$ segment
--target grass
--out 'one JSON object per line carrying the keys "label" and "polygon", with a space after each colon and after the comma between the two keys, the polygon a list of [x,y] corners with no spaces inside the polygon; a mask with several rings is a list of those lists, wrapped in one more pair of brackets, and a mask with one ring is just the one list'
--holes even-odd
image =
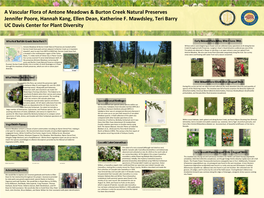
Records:
{"label": "grass", "polygon": [[243,133],[240,133],[239,131],[239,146],[251,146],[251,136],[250,138],[251,134],[251,130],[249,129],[242,129],[243,131]]}
{"label": "grass", "polygon": [[168,142],[168,128],[152,128],[151,131],[151,142]]}
{"label": "grass", "polygon": [[212,97],[205,97],[204,100],[204,115],[217,115],[217,98],[215,97],[216,98]]}
{"label": "grass", "polygon": [[224,105],[223,103],[224,113],[223,111],[224,115],[235,115],[235,97],[224,97]]}
{"label": "grass", "polygon": [[[233,0],[213,0],[206,2],[206,0],[184,0],[186,1],[180,0],[157,0],[153,1],[145,0],[137,0],[135,3],[131,0],[99,0],[101,1],[95,0],[71,0],[72,2],[78,6],[124,6],[149,7],[162,6],[166,7],[175,6],[182,6],[185,4],[189,5],[194,3],[198,4],[201,3],[205,6],[228,6],[232,5],[237,6],[264,6],[264,0],[251,1],[247,0],[240,0],[236,2]],[[53,8],[53,3],[55,0],[2,0],[1,2],[3,7],[4,6],[52,6]],[[64,0],[57,0],[56,1],[60,3],[60,6],[70,6],[64,2],[62,1]]]}
{"label": "grass", "polygon": [[79,103],[75,103],[77,104],[77,111],[74,107],[74,103],[64,103],[63,116],[65,118],[80,118],[80,112]]}
{"label": "grass", "polygon": [[187,129],[187,146],[199,146],[199,128],[198,130],[196,129]]}
{"label": "grass", "polygon": [[241,100],[241,114],[244,115],[253,115],[253,97],[242,97]]}
{"label": "grass", "polygon": [[189,97],[191,98],[187,97],[189,98],[184,98],[184,112],[194,112],[195,110],[196,108],[197,110],[196,112],[198,116],[198,98],[193,98]]}
{"label": "grass", "polygon": [[203,62],[204,61],[200,62],[196,60],[192,60],[191,63],[191,75],[192,77],[203,76]]}
{"label": "grass", "polygon": [[52,151],[32,151],[32,161],[55,161],[55,152],[54,150]]}
{"label": "grass", "polygon": [[123,66],[123,68],[119,68],[119,64],[116,64],[116,67],[112,68],[107,67],[103,65],[103,66],[97,69],[97,64],[94,70],[94,93],[97,94],[160,94],[158,93],[171,94],[171,66],[161,66],[158,63],[153,69],[152,64],[147,64],[147,68],[141,67],[142,63],[135,69],[132,65]]}
{"label": "grass", "polygon": [[216,129],[205,129],[205,133],[204,138],[205,146],[216,146]]}
{"label": "grass", "polygon": [[170,186],[170,179],[169,170],[153,170],[147,174],[142,175],[142,188],[169,188]]}
{"label": "grass", "polygon": [[[5,161],[28,161],[28,149],[10,149],[10,152],[9,153],[5,153]],[[18,157],[16,153],[20,153]]]}

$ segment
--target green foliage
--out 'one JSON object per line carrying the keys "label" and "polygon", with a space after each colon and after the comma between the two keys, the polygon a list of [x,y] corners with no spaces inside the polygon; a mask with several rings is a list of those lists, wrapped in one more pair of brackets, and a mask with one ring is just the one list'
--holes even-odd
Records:
{"label": "green foliage", "polygon": [[121,159],[121,147],[116,147],[104,146],[100,146],[102,147],[98,147],[98,161],[120,161]]}
{"label": "green foliage", "polygon": [[196,59],[197,60],[192,60],[191,65],[191,75],[192,77],[203,76],[203,61],[200,61]]}
{"label": "green foliage", "polygon": [[205,146],[216,146],[216,129],[205,129]]}
{"label": "green foliage", "polygon": [[[139,66],[136,70],[133,65],[127,65],[123,64],[123,68],[116,67],[112,68],[107,67],[103,65],[99,68],[94,67],[94,93],[97,94],[141,94],[139,93],[146,94],[159,94],[158,89],[161,93],[170,94],[171,92],[171,66],[161,66],[160,67],[158,63],[153,69],[152,64],[146,64],[147,68]],[[117,77],[116,80],[113,76]]]}
{"label": "green foliage", "polygon": [[149,108],[150,111],[154,106],[155,110],[156,110],[160,111],[162,114],[163,110],[159,105],[160,104],[154,103],[156,102],[147,101],[147,105]]}
{"label": "green foliage", "polygon": [[165,171],[158,170],[156,170],[150,173],[151,174],[146,174],[142,175],[142,188],[168,188],[170,187],[170,183],[169,170],[163,170]]}
{"label": "green foliage", "polygon": [[191,131],[193,130],[189,129],[187,131],[187,146],[199,146],[199,132]]}
{"label": "green foliage", "polygon": [[59,146],[58,149],[58,160],[61,161],[80,161],[81,159],[81,146]]}
{"label": "green foliage", "polygon": [[250,146],[251,144],[251,139],[250,134],[251,136],[251,130],[249,129],[242,129],[243,131],[243,133],[239,133],[239,140],[240,140],[239,142],[239,146]]}
{"label": "green foliage", "polygon": [[55,151],[32,151],[32,161],[54,161],[55,159]]}
{"label": "green foliage", "polygon": [[248,177],[235,177],[234,180],[234,194],[238,195],[241,194],[248,194]]}
{"label": "green foliage", "polygon": [[26,149],[18,149],[5,147],[5,161],[28,161],[28,148]]}
{"label": "green foliage", "polygon": [[253,97],[242,97],[241,102],[241,114],[244,115],[253,115]]}
{"label": "green foliage", "polygon": [[63,114],[64,118],[80,118],[80,112],[79,103],[76,103],[77,107],[77,111],[76,108],[75,110],[74,103],[64,103],[64,112]]}
{"label": "green foliage", "polygon": [[168,142],[168,128],[152,128],[151,131],[151,142]]}
{"label": "green foliage", "polygon": [[211,97],[205,97],[204,100],[204,115],[217,115],[217,98]]}
{"label": "green foliage", "polygon": [[189,177],[189,194],[203,194],[203,177]]}
{"label": "green foliage", "polygon": [[191,98],[187,97],[189,98],[184,98],[184,111],[193,112],[197,109],[196,113],[197,113],[198,116],[198,98]]}
{"label": "green foliage", "polygon": [[225,178],[223,177],[213,177],[213,194],[225,194]]}
{"label": "green foliage", "polygon": [[233,146],[233,129],[222,129],[222,146]]}
{"label": "green foliage", "polygon": [[[251,1],[247,0],[240,0],[236,1],[232,0],[213,0],[209,1],[203,0],[164,0],[156,1],[158,0],[153,1],[147,0],[138,0],[134,2],[132,1],[134,0],[103,0],[97,1],[99,0],[73,0],[69,1],[72,2],[77,6],[113,6],[124,6],[147,7],[158,7],[162,6],[167,7],[174,6],[178,6],[182,7],[184,4],[189,5],[195,3],[197,4],[202,3],[205,7],[216,6],[264,6],[264,1],[262,0]],[[49,6],[53,7],[53,4],[54,0],[2,0],[2,6]],[[60,7],[65,6],[70,6],[62,0],[55,0],[60,3]]]}
{"label": "green foliage", "polygon": [[233,97],[224,97],[224,115],[235,115],[235,98]]}

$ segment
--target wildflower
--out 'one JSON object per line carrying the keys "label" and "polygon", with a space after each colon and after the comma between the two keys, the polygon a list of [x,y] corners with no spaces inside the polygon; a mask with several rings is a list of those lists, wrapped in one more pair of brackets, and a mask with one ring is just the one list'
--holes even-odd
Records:
{"label": "wildflower", "polygon": [[244,65],[242,64],[240,64],[241,68],[241,73],[244,74]]}
{"label": "wildflower", "polygon": [[154,137],[151,137],[151,140],[154,140]]}
{"label": "wildflower", "polygon": [[240,179],[237,183],[237,185],[242,185],[243,183],[244,182]]}
{"label": "wildflower", "polygon": [[120,85],[121,84],[121,80],[119,80]]}
{"label": "wildflower", "polygon": [[195,135],[196,134],[192,134],[193,138]]}
{"label": "wildflower", "polygon": [[248,105],[245,105],[245,108],[248,108]]}
{"label": "wildflower", "polygon": [[53,3],[54,7],[59,7],[59,5],[60,5],[57,1]]}
{"label": "wildflower", "polygon": [[201,36],[203,36],[203,32],[201,32]]}
{"label": "wildflower", "polygon": [[110,82],[112,79],[112,77],[110,77]]}
{"label": "wildflower", "polygon": [[212,105],[212,103],[210,101],[208,104],[208,107],[211,107]]}
{"label": "wildflower", "polygon": [[192,139],[192,137],[193,136],[189,135],[189,138]]}

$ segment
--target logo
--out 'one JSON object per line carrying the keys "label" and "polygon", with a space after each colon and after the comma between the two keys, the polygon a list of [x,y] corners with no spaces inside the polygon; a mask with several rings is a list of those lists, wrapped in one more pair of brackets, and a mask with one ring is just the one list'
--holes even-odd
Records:
{"label": "logo", "polygon": [[252,10],[247,10],[243,12],[241,16],[241,21],[246,25],[250,26],[256,24],[258,20],[258,16],[256,12]]}
{"label": "logo", "polygon": [[222,24],[227,26],[232,25],[235,21],[236,17],[234,13],[232,11],[228,10],[224,10],[223,13],[222,11],[219,17],[219,19]]}

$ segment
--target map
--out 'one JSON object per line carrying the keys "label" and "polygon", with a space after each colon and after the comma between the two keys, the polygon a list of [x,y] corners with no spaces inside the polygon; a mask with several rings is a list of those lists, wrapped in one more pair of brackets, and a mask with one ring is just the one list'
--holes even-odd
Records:
{"label": "map", "polygon": [[22,47],[6,47],[5,53],[6,61],[7,62],[22,62]]}
{"label": "map", "polygon": [[79,54],[63,54],[63,63],[64,69],[80,69],[78,68],[79,66],[78,67],[79,62],[78,64],[79,60]]}

